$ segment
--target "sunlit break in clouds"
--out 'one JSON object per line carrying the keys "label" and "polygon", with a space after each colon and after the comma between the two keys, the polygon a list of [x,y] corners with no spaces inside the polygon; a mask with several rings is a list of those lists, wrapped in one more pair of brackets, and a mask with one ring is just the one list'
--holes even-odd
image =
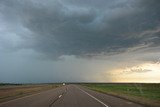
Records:
{"label": "sunlit break in clouds", "polygon": [[137,66],[129,67],[118,69],[112,70],[109,75],[112,77],[113,77],[113,81],[118,82],[140,82],[151,83],[155,82],[153,83],[158,83],[160,82],[159,79],[160,75],[159,71],[160,65],[159,63],[144,63],[146,64],[142,64]]}
{"label": "sunlit break in clouds", "polygon": [[0,0],[0,82],[32,83],[51,82],[151,82],[160,82],[160,59],[160,0]]}

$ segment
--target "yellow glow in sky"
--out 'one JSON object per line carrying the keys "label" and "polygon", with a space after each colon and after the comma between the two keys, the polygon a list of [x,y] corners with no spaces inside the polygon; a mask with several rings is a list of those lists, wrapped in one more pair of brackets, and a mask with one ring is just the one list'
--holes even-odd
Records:
{"label": "yellow glow in sky", "polygon": [[160,63],[158,62],[156,63],[146,63],[139,65],[131,67],[127,67],[119,69],[112,70],[110,73],[112,78],[112,81],[115,82],[142,82],[149,83],[147,82],[152,83],[152,82],[156,83],[159,83],[160,81]]}

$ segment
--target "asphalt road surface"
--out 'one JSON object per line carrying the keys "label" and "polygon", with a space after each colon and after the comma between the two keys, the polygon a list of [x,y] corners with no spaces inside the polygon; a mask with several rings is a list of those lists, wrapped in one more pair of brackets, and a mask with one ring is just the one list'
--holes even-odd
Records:
{"label": "asphalt road surface", "polygon": [[0,103],[0,107],[141,107],[143,106],[129,101],[112,96],[97,92],[93,91],[78,85],[67,85],[62,87],[61,87],[43,92],[36,94],[20,98],[6,102],[2,103]]}

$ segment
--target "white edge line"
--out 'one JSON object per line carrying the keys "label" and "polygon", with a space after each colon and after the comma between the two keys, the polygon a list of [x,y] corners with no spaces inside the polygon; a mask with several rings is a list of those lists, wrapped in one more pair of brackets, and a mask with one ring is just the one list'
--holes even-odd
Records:
{"label": "white edge line", "polygon": [[77,88],[86,94],[100,103],[106,107],[110,107],[95,97],[83,90],[78,87]]}
{"label": "white edge line", "polygon": [[43,92],[38,92],[40,93],[37,93],[25,96],[14,99],[4,102],[0,103],[0,106],[8,103],[11,102],[22,99],[30,97],[41,94]]}

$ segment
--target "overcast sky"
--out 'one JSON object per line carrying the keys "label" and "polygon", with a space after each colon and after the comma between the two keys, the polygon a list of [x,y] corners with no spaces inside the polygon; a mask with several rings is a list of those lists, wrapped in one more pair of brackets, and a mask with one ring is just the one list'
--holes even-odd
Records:
{"label": "overcast sky", "polygon": [[160,82],[160,6],[160,0],[0,0],[0,82],[36,83],[39,82],[112,82]]}

